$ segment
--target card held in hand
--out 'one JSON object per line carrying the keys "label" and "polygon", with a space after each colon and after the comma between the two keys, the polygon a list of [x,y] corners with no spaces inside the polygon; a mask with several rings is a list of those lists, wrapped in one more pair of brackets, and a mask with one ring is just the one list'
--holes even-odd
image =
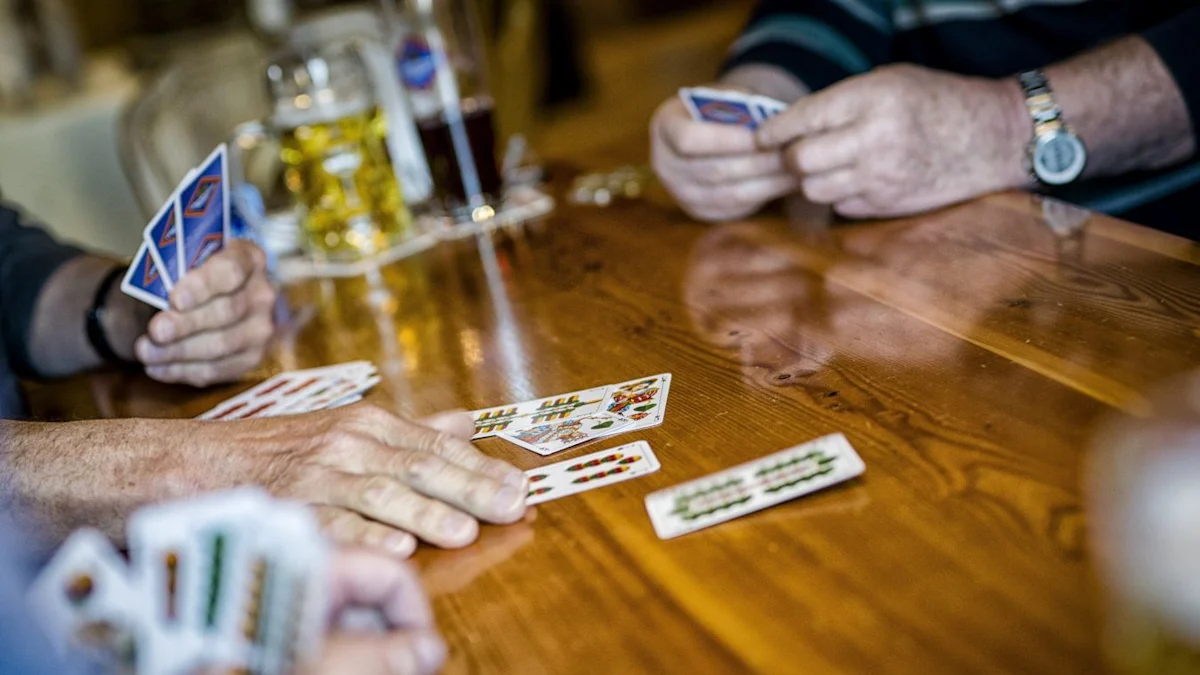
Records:
{"label": "card held in hand", "polygon": [[838,432],[714,474],[650,494],[645,499],[646,507],[657,535],[662,539],[669,539],[743,516],[822,489],[860,475],[865,471],[865,465],[844,436]]}
{"label": "card held in hand", "polygon": [[229,236],[230,218],[230,202],[226,146],[222,143],[181,186],[178,196],[181,211],[182,265],[180,276],[201,266],[206,260],[222,250]]}
{"label": "card held in hand", "polygon": [[165,310],[169,309],[168,298],[169,292],[162,277],[149,252],[147,244],[143,243],[122,280],[121,289],[125,294],[160,310]]}

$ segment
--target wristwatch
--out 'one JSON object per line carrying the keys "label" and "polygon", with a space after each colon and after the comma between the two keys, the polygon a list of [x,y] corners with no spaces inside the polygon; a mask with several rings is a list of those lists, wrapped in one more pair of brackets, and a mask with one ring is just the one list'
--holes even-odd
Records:
{"label": "wristwatch", "polygon": [[1034,136],[1027,149],[1030,172],[1042,184],[1058,186],[1070,183],[1078,178],[1086,165],[1087,153],[1082,141],[1066,122],[1059,107],[1046,77],[1040,70],[1029,70],[1017,75],[1024,94],[1026,106],[1034,125]]}

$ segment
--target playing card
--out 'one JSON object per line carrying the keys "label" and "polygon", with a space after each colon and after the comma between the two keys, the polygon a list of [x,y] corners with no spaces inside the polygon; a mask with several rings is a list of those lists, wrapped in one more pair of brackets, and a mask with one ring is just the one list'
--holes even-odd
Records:
{"label": "playing card", "polygon": [[634,421],[606,412],[598,412],[563,420],[549,422],[518,430],[500,433],[499,437],[538,454],[545,456],[594,440],[615,434],[634,424]]}
{"label": "playing card", "polygon": [[750,97],[751,105],[760,121],[764,121],[782,112],[788,108],[786,103],[765,96],[755,95]]}
{"label": "playing card", "polygon": [[202,163],[196,173],[185,180],[178,192],[181,213],[180,224],[182,243],[180,276],[200,266],[209,258],[222,250],[229,236],[230,220],[230,202],[226,147],[223,143]]}
{"label": "playing card", "polygon": [[178,234],[179,204],[175,193],[147,225],[143,233],[145,245],[158,270],[166,289],[170,291],[180,275],[179,259],[182,247]]}
{"label": "playing card", "polygon": [[638,441],[629,444],[530,470],[525,473],[531,483],[526,504],[533,505],[639,477],[658,471],[661,465],[646,441]]}
{"label": "playing card", "polygon": [[251,560],[254,579],[250,601],[245,608],[242,624],[247,627],[248,638],[253,646],[250,672],[263,675],[281,675],[294,672],[296,664],[309,661],[320,653],[324,634],[325,616],[329,601],[328,580],[331,552],[311,511],[300,504],[277,502],[266,519],[266,524],[256,541]]}
{"label": "playing card", "polygon": [[259,488],[243,488],[142,509],[129,518],[128,535],[134,578],[144,597],[143,613],[148,623],[147,639],[138,645],[138,672],[167,673],[190,671],[203,661],[214,665],[236,665],[247,656],[228,640],[238,629],[239,590],[249,585],[244,575],[250,573],[240,561],[244,555],[254,515],[269,502],[267,495]]}
{"label": "playing card", "polygon": [[169,306],[167,298],[169,293],[161,276],[149,252],[147,244],[143,243],[139,249],[123,279],[121,289],[124,293],[149,305],[161,310],[167,310]]}
{"label": "playing card", "polygon": [[368,377],[342,380],[338,379],[333,380],[326,389],[311,392],[300,398],[282,407],[279,414],[284,415],[299,414],[349,405],[348,400],[352,399],[361,400],[364,393],[380,383],[382,379],[375,374]]}
{"label": "playing card", "polygon": [[695,88],[682,88],[679,94],[693,119],[723,124],[739,125],[755,130],[761,120],[757,115],[749,95],[740,92],[697,87]]}
{"label": "playing card", "polygon": [[[354,381],[364,391],[374,385],[369,381],[375,374],[374,366],[368,362],[362,361],[326,367],[286,372],[275,376],[238,395],[223,402],[198,417],[203,420],[224,421],[261,417],[269,417],[306,411],[298,410],[289,413],[289,409],[299,407],[308,397],[316,397],[337,388],[344,381]],[[330,402],[360,392],[358,387],[334,397]]]}
{"label": "playing card", "polygon": [[27,599],[30,610],[39,624],[58,650],[63,653],[71,647],[115,651],[119,660],[131,660],[139,622],[138,607],[124,560],[101,533],[92,529],[81,529],[70,536],[30,588]]}
{"label": "playing card", "polygon": [[563,420],[588,414],[598,410],[608,391],[608,386],[604,386],[518,403],[472,411],[475,427],[473,440],[490,437],[503,432],[514,432],[531,426],[556,420]]}
{"label": "playing card", "polygon": [[672,378],[669,372],[612,385],[600,410],[618,415],[637,423],[622,430],[627,432],[649,428],[661,424],[664,418]]}
{"label": "playing card", "polygon": [[841,433],[823,437],[711,475],[650,494],[645,499],[646,507],[656,532],[661,539],[668,539],[734,519],[827,487],[862,474],[866,466]]}

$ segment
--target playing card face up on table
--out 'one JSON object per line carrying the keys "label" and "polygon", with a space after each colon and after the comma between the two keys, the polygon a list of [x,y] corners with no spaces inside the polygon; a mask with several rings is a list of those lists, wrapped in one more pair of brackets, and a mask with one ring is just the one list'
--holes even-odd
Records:
{"label": "playing card face up on table", "polygon": [[329,366],[281,373],[224,402],[197,417],[202,420],[224,421],[298,414],[340,407],[360,401],[367,392],[381,381],[373,364],[365,360]]}
{"label": "playing card face up on table", "polygon": [[97,530],[79,530],[66,541],[30,589],[27,602],[57,649],[84,649],[120,670],[159,675],[179,675],[203,672],[291,673],[296,666],[312,659],[321,649],[327,611],[330,550],[312,513],[302,505],[275,500],[259,489],[242,488],[185,501],[144,508],[133,515],[128,523],[129,564]]}
{"label": "playing card face up on table", "polygon": [[539,454],[548,455],[594,440],[615,434],[641,430],[659,425],[663,422],[672,375],[665,373],[609,385],[474,411],[475,439],[498,436]]}

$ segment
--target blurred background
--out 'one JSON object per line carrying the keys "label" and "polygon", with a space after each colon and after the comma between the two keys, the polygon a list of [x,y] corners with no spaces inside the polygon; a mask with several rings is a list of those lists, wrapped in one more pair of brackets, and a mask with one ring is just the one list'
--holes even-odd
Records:
{"label": "blurred background", "polygon": [[[0,0],[0,189],[5,199],[19,204],[63,237],[125,257],[137,248],[145,222],[185,172],[242,123],[265,114],[263,59],[278,42],[282,23],[316,38],[379,30],[380,3],[337,0]],[[746,0],[478,0],[495,110],[498,153],[513,133],[524,133],[538,161],[565,161],[578,166],[644,161],[646,149],[642,133],[654,108],[680,86],[710,79],[751,6]]]}

